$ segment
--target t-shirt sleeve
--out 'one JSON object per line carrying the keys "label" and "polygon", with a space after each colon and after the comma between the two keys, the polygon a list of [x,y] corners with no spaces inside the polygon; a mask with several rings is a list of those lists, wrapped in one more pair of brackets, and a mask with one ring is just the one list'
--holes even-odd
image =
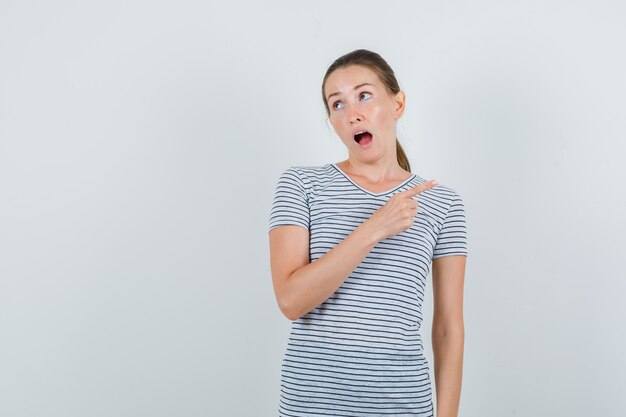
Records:
{"label": "t-shirt sleeve", "polygon": [[466,222],[464,204],[460,196],[455,192],[450,206],[444,221],[444,223],[438,235],[433,254],[433,259],[445,256],[456,255],[468,255],[467,244]]}
{"label": "t-shirt sleeve", "polygon": [[309,224],[310,216],[307,192],[303,181],[298,171],[293,166],[288,168],[280,175],[276,186],[272,205],[269,216],[269,226],[268,231],[277,226],[284,225],[298,225],[309,229]]}

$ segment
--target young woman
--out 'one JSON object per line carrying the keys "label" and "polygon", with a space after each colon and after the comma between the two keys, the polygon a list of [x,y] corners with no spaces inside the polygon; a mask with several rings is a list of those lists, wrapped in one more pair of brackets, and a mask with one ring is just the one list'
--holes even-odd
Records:
{"label": "young woman", "polygon": [[280,310],[293,324],[282,366],[279,411],[280,416],[434,416],[429,368],[419,333],[427,276],[432,265],[434,308],[432,335],[438,417],[457,417],[461,389],[464,334],[463,311],[463,291],[467,245],[464,205],[459,195],[453,189],[411,173],[407,158],[396,137],[396,124],[405,110],[405,96],[387,62],[377,54],[366,50],[356,50],[339,58],[329,67],[322,84],[323,101],[332,126],[347,148],[348,158],[344,161],[317,166],[292,166],[283,171],[278,180],[269,219],[270,264],[274,289]]}

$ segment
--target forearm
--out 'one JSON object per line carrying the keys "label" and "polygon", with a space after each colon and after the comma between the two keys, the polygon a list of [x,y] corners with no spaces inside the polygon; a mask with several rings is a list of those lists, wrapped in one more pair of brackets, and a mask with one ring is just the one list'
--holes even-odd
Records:
{"label": "forearm", "polygon": [[437,417],[457,417],[460,400],[462,377],[464,342],[464,331],[463,324],[445,327],[434,323],[432,330],[432,337],[437,404]]}
{"label": "forearm", "polygon": [[312,310],[330,297],[341,285],[373,248],[378,241],[375,231],[371,230],[366,220],[349,235],[332,249],[318,259],[294,271],[288,278],[283,295],[284,305],[290,319],[294,320]]}

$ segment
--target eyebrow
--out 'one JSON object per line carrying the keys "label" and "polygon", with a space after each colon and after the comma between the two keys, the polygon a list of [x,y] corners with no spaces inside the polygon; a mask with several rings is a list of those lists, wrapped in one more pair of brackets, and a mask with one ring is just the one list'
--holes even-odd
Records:
{"label": "eyebrow", "polygon": [[[368,85],[373,86],[372,84],[368,83],[363,83],[354,87],[354,90],[356,90],[364,86]],[[341,93],[339,92],[334,92],[327,97],[327,102],[333,96],[338,95]]]}

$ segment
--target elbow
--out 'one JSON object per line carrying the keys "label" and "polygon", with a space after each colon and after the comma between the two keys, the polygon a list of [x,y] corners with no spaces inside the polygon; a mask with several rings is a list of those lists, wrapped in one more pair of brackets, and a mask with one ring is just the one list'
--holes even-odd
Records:
{"label": "elbow", "polygon": [[300,316],[301,315],[291,312],[287,312],[283,311],[284,316],[291,321],[293,321],[297,320]]}
{"label": "elbow", "polygon": [[282,314],[288,319],[292,321],[296,320],[306,313],[303,308],[303,301],[301,297],[299,297],[297,291],[289,283],[291,275],[279,280],[277,280],[283,284],[275,287],[275,293],[278,306]]}
{"label": "elbow", "polygon": [[281,311],[285,317],[291,321],[297,320],[300,316],[300,314],[292,310],[287,310],[283,308],[281,308]]}
{"label": "elbow", "polygon": [[441,338],[450,337],[454,337],[464,339],[465,335],[465,330],[463,322],[459,321],[460,322],[448,323],[440,323],[434,322],[432,328],[432,337],[443,337]]}
{"label": "elbow", "polygon": [[281,297],[278,301],[279,308],[283,315],[288,319],[292,321],[297,320],[301,316],[301,312],[296,308],[297,306],[292,302],[286,299],[286,297]]}

